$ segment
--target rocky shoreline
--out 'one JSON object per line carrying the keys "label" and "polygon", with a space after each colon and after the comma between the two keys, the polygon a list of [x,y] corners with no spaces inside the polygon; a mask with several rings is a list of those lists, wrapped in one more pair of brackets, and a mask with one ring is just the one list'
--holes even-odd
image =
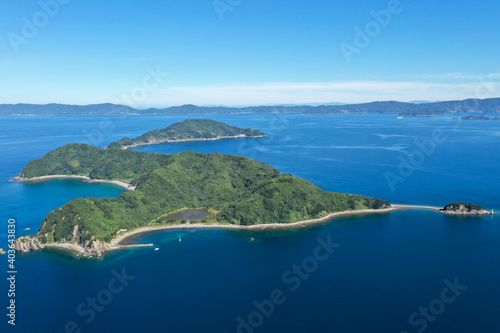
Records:
{"label": "rocky shoreline", "polygon": [[469,215],[476,216],[493,215],[495,214],[493,210],[492,211],[482,210],[463,211],[459,210],[447,210],[441,209],[440,212],[447,215],[461,215],[465,216]]}
{"label": "rocky shoreline", "polygon": [[24,237],[19,237],[15,243],[15,250],[22,252],[30,252],[45,249],[56,249],[68,251],[75,253],[78,256],[91,258],[94,257],[99,258],[103,256],[106,252],[123,249],[132,248],[153,247],[153,244],[143,244],[121,245],[111,245],[110,243],[102,242],[98,240],[92,241],[92,246],[88,247],[89,243],[84,246],[74,243],[54,243],[42,244],[36,236],[26,236]]}
{"label": "rocky shoreline", "polygon": [[66,250],[74,252],[79,256],[100,258],[106,253],[111,251],[129,248],[154,247],[154,244],[142,244],[122,245],[121,243],[131,236],[153,231],[172,229],[181,229],[196,228],[203,229],[208,228],[223,229],[256,230],[299,228],[327,222],[337,216],[357,214],[387,213],[395,210],[406,209],[424,209],[431,210],[448,215],[469,215],[473,216],[494,215],[494,211],[480,210],[470,210],[444,209],[432,206],[393,204],[391,207],[382,209],[367,209],[332,213],[320,218],[290,223],[261,224],[246,226],[226,224],[203,224],[199,223],[189,224],[175,224],[155,226],[147,226],[128,231],[124,229],[120,230],[115,238],[109,243],[96,240],[87,241],[84,245],[75,243],[54,243],[42,244],[36,235],[21,237],[16,240],[15,247],[17,251],[25,252],[36,251],[47,248]]}
{"label": "rocky shoreline", "polygon": [[494,210],[489,211],[484,209],[482,205],[476,205],[468,203],[460,202],[454,202],[456,203],[451,203],[447,205],[442,209],[439,210],[444,214],[449,215],[465,215],[463,216],[470,215],[475,216],[494,215]]}
{"label": "rocky shoreline", "polygon": [[126,149],[131,148],[142,146],[159,144],[166,143],[177,143],[181,142],[202,141],[212,141],[224,139],[230,139],[251,138],[255,138],[266,137],[266,135],[254,136],[248,136],[244,134],[239,134],[241,135],[233,136],[219,136],[212,138],[200,138],[184,139],[170,140],[172,139],[158,140],[152,140],[148,142],[142,143],[138,143],[131,145],[126,145],[122,146],[122,149]]}

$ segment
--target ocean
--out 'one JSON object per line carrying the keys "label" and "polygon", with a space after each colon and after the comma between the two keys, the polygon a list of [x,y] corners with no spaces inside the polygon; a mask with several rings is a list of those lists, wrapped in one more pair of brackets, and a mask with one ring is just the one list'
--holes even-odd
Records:
{"label": "ocean", "polygon": [[[500,332],[500,220],[499,216],[473,217],[452,217],[428,210],[414,209],[381,214],[343,216],[324,224],[295,230],[264,231],[208,230],[168,230],[141,235],[137,241],[154,244],[160,249],[140,248],[111,253],[102,260],[77,259],[59,250],[16,254],[15,327],[7,323],[9,307],[8,256],[0,256],[0,289],[2,332],[208,332],[212,333],[351,332],[389,333],[434,332]],[[471,202],[500,212],[500,121],[463,121],[438,117],[412,117],[399,119],[394,115],[346,115],[246,114],[197,116],[188,118],[209,118],[236,126],[257,128],[268,134],[267,138],[177,143],[146,146],[135,150],[172,154],[187,150],[242,155],[270,164],[280,171],[307,179],[325,190],[369,195],[395,203],[440,206],[456,201]],[[118,197],[124,189],[110,184],[91,184],[76,180],[60,180],[35,183],[9,183],[29,162],[65,144],[76,142],[87,143],[100,147],[125,136],[131,137],[187,119],[181,116],[89,116],[85,117],[0,117],[0,248],[7,248],[8,220],[15,220],[17,237],[35,233],[47,213],[78,197]]]}

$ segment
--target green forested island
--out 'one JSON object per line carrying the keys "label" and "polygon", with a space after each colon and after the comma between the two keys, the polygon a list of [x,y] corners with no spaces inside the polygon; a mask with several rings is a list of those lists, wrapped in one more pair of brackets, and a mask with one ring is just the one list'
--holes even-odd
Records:
{"label": "green forested island", "polygon": [[69,144],[49,153],[45,156],[28,164],[18,177],[22,179],[54,175],[77,175],[109,180],[120,180],[129,182],[136,186],[135,190],[123,193],[117,198],[79,198],[49,213],[44,220],[37,235],[17,239],[17,248],[23,250],[37,249],[47,244],[70,244],[92,254],[99,254],[123,229],[130,230],[145,226],[165,225],[165,215],[183,208],[209,208],[213,214],[199,221],[206,224],[251,225],[278,223],[283,224],[323,217],[331,213],[349,210],[378,209],[391,207],[388,202],[359,195],[344,194],[324,191],[306,180],[278,172],[274,167],[245,157],[219,154],[205,154],[186,151],[178,154],[170,155],[124,150],[116,148],[102,149],[84,144]]}
{"label": "green forested island", "polygon": [[189,119],[178,123],[173,124],[163,129],[152,130],[134,139],[126,137],[110,144],[107,148],[127,148],[142,145],[163,143],[164,142],[173,142],[207,140],[213,140],[227,138],[256,137],[262,137],[266,135],[262,132],[255,129],[244,129],[228,125],[224,123],[208,119]]}

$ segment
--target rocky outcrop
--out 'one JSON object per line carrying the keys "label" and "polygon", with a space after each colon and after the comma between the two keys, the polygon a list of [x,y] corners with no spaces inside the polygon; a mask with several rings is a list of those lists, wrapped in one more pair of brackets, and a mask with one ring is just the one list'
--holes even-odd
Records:
{"label": "rocky outcrop", "polygon": [[99,240],[92,240],[87,242],[83,245],[76,243],[61,242],[51,243],[42,243],[37,236],[28,236],[24,237],[21,237],[16,240],[14,247],[16,251],[25,252],[37,251],[46,248],[54,248],[72,251],[77,253],[79,256],[92,257],[102,257],[111,247],[109,243],[103,242]]}
{"label": "rocky outcrop", "polygon": [[20,237],[16,240],[15,245],[15,250],[19,251],[24,252],[36,251],[42,249],[44,246],[37,237],[29,236],[25,236],[27,237]]}
{"label": "rocky outcrop", "polygon": [[447,205],[439,211],[448,215],[473,215],[477,216],[486,215],[495,215],[493,210],[489,211],[484,209],[483,206],[468,203],[460,202],[455,202]]}
{"label": "rocky outcrop", "polygon": [[92,246],[91,248],[84,248],[91,253],[92,253],[99,257],[103,255],[106,251],[110,249],[110,244],[98,240],[94,240],[96,241],[91,242]]}
{"label": "rocky outcrop", "polygon": [[441,212],[448,215],[494,215],[494,213],[493,211],[481,210],[473,210],[469,211],[463,210],[446,210],[442,209]]}

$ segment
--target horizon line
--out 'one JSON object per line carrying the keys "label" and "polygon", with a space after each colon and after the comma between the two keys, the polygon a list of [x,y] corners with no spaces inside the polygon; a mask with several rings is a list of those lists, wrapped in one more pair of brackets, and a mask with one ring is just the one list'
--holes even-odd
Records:
{"label": "horizon line", "polygon": [[225,108],[240,108],[263,107],[279,106],[284,107],[307,106],[315,107],[320,106],[337,106],[360,105],[375,103],[393,102],[407,104],[432,104],[446,102],[457,102],[471,100],[481,100],[500,99],[500,96],[496,97],[480,98],[473,98],[473,97],[461,99],[440,100],[434,101],[421,100],[403,101],[390,99],[386,100],[375,100],[368,102],[345,103],[341,102],[334,102],[320,103],[316,102],[304,103],[280,103],[241,105],[233,105],[225,104],[215,105],[213,104],[201,105],[189,103],[172,105],[163,105],[165,106],[157,105],[145,106],[120,104],[109,102],[82,104],[74,104],[53,102],[49,103],[25,103],[21,102],[17,103],[0,103],[0,106],[12,105],[15,106],[21,105],[42,106],[58,105],[61,106],[78,106],[85,107],[99,105],[106,105],[108,104],[118,106],[123,106],[138,110],[157,109],[162,109],[186,106],[191,106],[209,108],[216,108],[220,107]]}

